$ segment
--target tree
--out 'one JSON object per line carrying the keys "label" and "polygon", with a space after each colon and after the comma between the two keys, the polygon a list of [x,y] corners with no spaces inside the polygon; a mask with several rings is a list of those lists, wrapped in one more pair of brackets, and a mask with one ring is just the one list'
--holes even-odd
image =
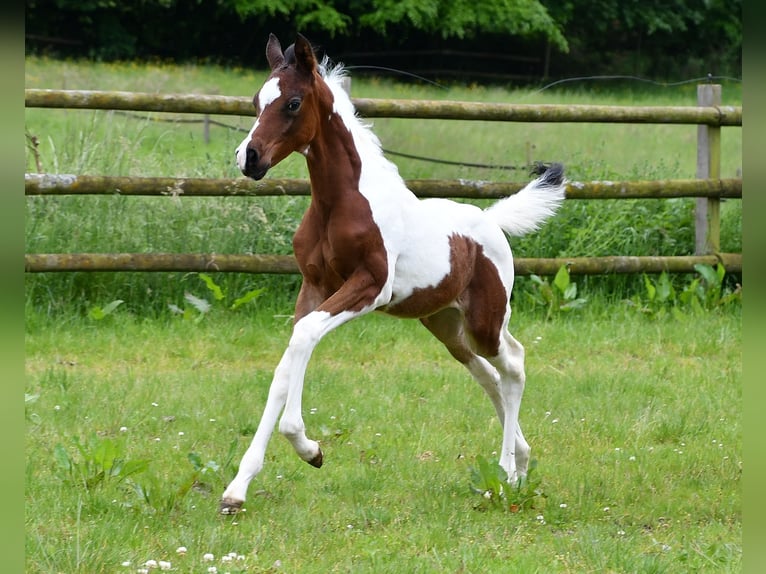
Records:
{"label": "tree", "polygon": [[[530,0],[121,0],[26,0],[25,27],[28,51],[47,51],[56,55],[112,59],[162,57],[180,61],[196,59],[262,65],[263,39],[273,30],[286,42],[299,31],[320,45],[332,46],[332,55],[368,53],[442,51],[481,52],[549,62],[551,67],[534,64],[512,72],[521,77],[590,75],[631,73],[654,77],[688,77],[708,73],[741,75],[742,0]],[[454,58],[445,64],[467,75],[476,71],[473,61],[462,65]]]}
{"label": "tree", "polygon": [[333,36],[364,33],[366,29],[382,36],[414,30],[447,38],[470,38],[482,33],[512,35],[522,37],[544,37],[561,50],[567,51],[567,42],[557,23],[542,3],[536,0],[433,0],[233,0],[236,11],[243,18],[282,15],[294,17],[296,28],[303,30],[318,29]]}

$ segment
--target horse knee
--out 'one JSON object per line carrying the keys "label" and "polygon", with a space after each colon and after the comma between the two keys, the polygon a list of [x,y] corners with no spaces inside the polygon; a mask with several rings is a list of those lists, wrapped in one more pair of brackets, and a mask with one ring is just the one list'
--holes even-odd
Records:
{"label": "horse knee", "polygon": [[289,343],[289,347],[296,349],[313,349],[318,343],[321,338],[321,328],[318,322],[322,320],[321,313],[315,312],[301,319],[294,325],[292,334]]}
{"label": "horse knee", "polygon": [[503,371],[516,382],[523,387],[525,383],[526,376],[525,371],[525,350],[522,344],[508,334],[506,338],[507,345],[505,347],[506,351],[503,355],[502,359],[503,365]]}
{"label": "horse knee", "polygon": [[289,438],[299,436],[305,432],[305,426],[302,420],[289,418],[283,415],[279,423],[278,429],[281,434],[289,439]]}

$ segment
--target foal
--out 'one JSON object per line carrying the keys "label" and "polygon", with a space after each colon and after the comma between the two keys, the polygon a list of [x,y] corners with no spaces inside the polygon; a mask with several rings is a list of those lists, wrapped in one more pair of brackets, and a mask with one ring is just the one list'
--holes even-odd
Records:
{"label": "foal", "polygon": [[249,483],[262,469],[267,444],[276,424],[303,461],[320,468],[323,458],[319,443],[306,437],[301,408],[304,375],[313,349],[328,332],[352,319],[375,310],[406,318],[417,318],[474,377],[490,397],[503,429],[500,464],[511,479],[526,474],[530,450],[517,420],[525,382],[523,346],[508,333],[511,291],[514,279],[513,257],[504,233],[517,236],[534,230],[556,211],[564,198],[565,183],[562,165],[555,164],[519,192],[484,209],[443,199],[419,200],[406,186],[395,165],[384,158],[378,138],[357,117],[351,100],[341,86],[343,70],[318,63],[310,43],[301,35],[284,53],[277,38],[270,34],[266,52],[271,74],[253,100],[258,119],[236,150],[236,161],[244,175],[257,180],[293,151],[306,157],[311,183],[311,202],[293,239],[294,252],[303,280],[296,302],[293,331],[289,344],[277,366],[260,423],[236,475],[223,494],[220,509],[223,514],[237,513],[245,500]]}

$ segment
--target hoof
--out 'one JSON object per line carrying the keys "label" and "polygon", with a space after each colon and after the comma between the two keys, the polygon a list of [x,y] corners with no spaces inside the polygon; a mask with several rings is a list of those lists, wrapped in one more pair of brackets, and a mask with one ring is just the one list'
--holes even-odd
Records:
{"label": "hoof", "polygon": [[242,508],[244,501],[239,501],[231,499],[223,498],[220,502],[220,508],[219,512],[223,515],[233,515],[238,513]]}
{"label": "hoof", "polygon": [[316,468],[320,468],[322,466],[323,460],[323,454],[321,450],[322,449],[320,449],[317,455],[310,460],[307,461],[310,465]]}

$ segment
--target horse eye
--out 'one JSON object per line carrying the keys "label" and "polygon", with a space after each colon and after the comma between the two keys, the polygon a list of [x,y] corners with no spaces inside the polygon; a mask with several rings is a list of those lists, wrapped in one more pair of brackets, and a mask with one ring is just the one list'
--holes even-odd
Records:
{"label": "horse eye", "polygon": [[290,100],[287,104],[286,108],[288,112],[294,113],[298,111],[301,106],[302,101],[298,98],[295,98]]}

